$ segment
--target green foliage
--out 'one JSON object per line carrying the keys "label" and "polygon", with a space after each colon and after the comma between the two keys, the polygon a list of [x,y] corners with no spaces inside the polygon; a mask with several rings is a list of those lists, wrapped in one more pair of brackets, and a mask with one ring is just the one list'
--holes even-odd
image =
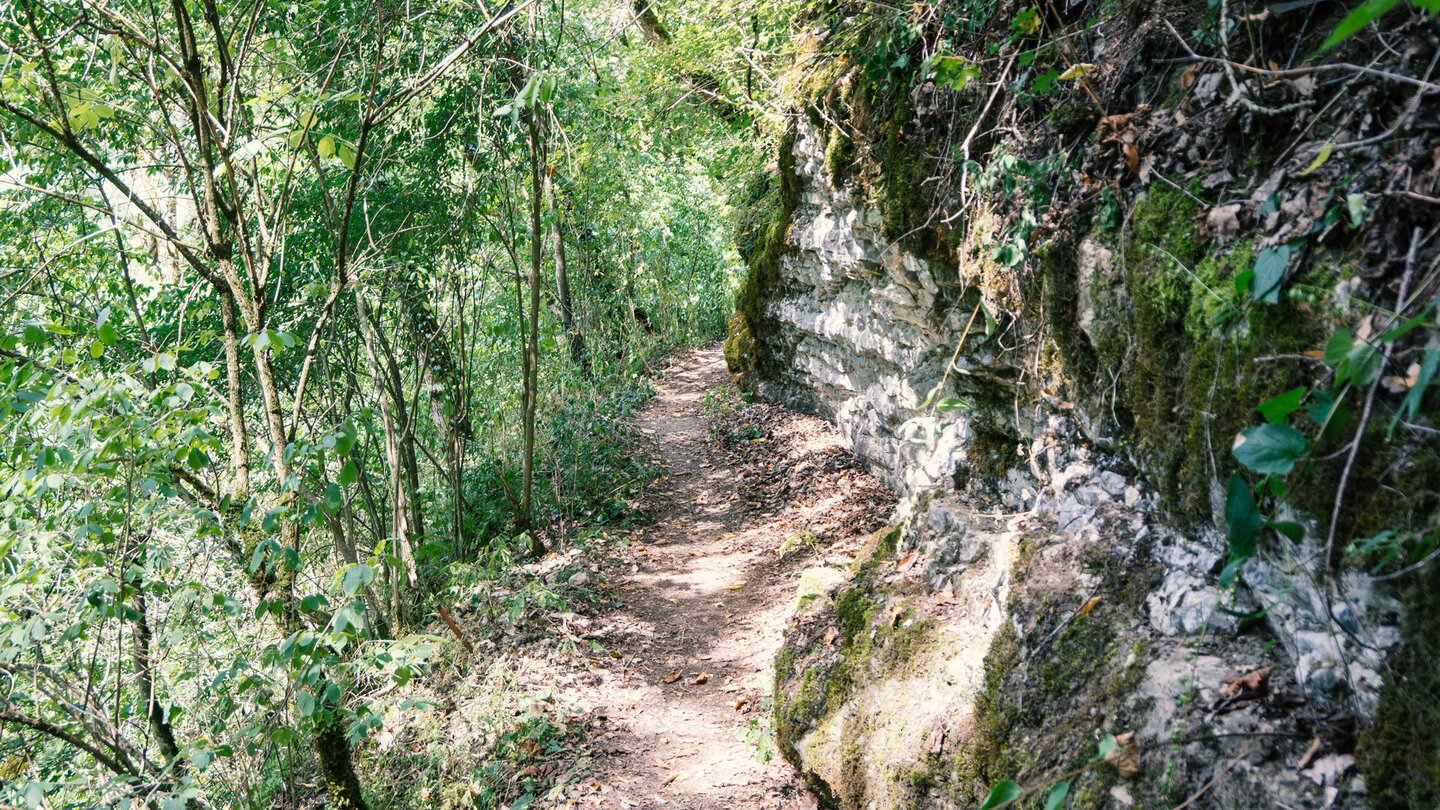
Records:
{"label": "green foliage", "polygon": [[[1329,50],[1374,22],[1400,4],[1402,0],[1366,0],[1362,4],[1350,12],[1337,26],[1320,48],[1320,53]],[[1413,6],[1433,14],[1440,11],[1440,0],[1408,0]]]}

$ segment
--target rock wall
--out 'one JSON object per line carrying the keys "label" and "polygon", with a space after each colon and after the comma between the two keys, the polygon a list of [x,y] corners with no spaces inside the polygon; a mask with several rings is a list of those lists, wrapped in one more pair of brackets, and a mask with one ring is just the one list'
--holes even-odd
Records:
{"label": "rock wall", "polygon": [[[1074,807],[1178,804],[1215,779],[1192,806],[1409,806],[1440,789],[1428,776],[1374,792],[1365,776],[1386,775],[1396,706],[1436,710],[1403,684],[1386,686],[1393,651],[1426,624],[1406,615],[1406,592],[1351,566],[1326,575],[1327,473],[1302,473],[1323,494],[1270,517],[1296,526],[1289,541],[1264,543],[1230,578],[1226,520],[1226,451],[1236,430],[1258,417],[1250,408],[1314,374],[1302,359],[1335,325],[1358,317],[1352,303],[1365,283],[1336,270],[1340,248],[1317,243],[1309,259],[1327,306],[1294,304],[1285,314],[1244,309],[1240,326],[1214,327],[1216,287],[1251,267],[1258,252],[1324,220],[1323,190],[1267,169],[1223,189],[1243,200],[1205,210],[1120,160],[1127,188],[1107,217],[1055,218],[1046,248],[1008,272],[995,247],[1017,204],[991,185],[976,202],[941,198],[935,208],[969,206],[958,233],[924,231],[944,248],[923,247],[895,227],[894,195],[882,191],[897,139],[875,142],[871,173],[836,171],[837,115],[861,119],[872,103],[833,104],[843,75],[813,102],[830,114],[800,117],[779,161],[788,193],[765,268],[752,277],[728,348],[733,371],[760,394],[833,419],[852,448],[905,497],[895,524],[841,586],[811,601],[796,619],[776,668],[776,729],[781,749],[832,807],[972,807],[1002,778],[1031,787],[1067,778]],[[938,90],[922,84],[898,104],[890,128],[928,146],[975,118],[926,121]],[[1229,103],[1213,96],[1176,112],[1154,150],[1196,146]],[[1139,43],[1154,37],[1126,18],[1109,41]],[[1089,764],[1107,733],[1123,742],[1102,765]],[[1253,232],[1247,241],[1226,230],[1238,210]],[[1281,356],[1301,356],[1301,370],[1264,371]],[[1115,163],[1115,148],[1096,138],[1088,155]],[[1440,769],[1433,744],[1415,754],[1423,769]],[[1298,226],[1269,215],[1277,208],[1311,220]],[[1373,464],[1362,487],[1381,486]],[[1187,278],[1157,254],[1185,263]]]}

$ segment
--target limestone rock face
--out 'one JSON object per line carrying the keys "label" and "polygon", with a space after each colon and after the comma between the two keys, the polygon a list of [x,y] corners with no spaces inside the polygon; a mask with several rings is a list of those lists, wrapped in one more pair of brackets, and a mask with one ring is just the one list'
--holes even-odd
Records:
{"label": "limestone rock face", "polygon": [[[746,335],[748,350],[767,356],[769,372],[749,380],[759,394],[834,420],[851,449],[904,496],[893,534],[848,582],[834,582],[797,617],[777,663],[775,696],[778,746],[830,806],[855,807],[973,807],[989,783],[1024,773],[1035,778],[1093,755],[1100,735],[1135,731],[1149,779],[1129,784],[1109,767],[1076,778],[1089,806],[1174,803],[1210,779],[1216,761],[1235,756],[1215,735],[1260,734],[1267,742],[1212,793],[1215,801],[1319,807],[1312,799],[1364,806],[1364,780],[1305,781],[1291,768],[1309,741],[1286,738],[1298,711],[1374,712],[1384,655],[1397,641],[1396,608],[1359,573],[1341,580],[1337,599],[1315,586],[1313,536],[1285,556],[1270,551],[1241,568],[1239,589],[1222,589],[1217,578],[1228,554],[1223,524],[1202,522],[1178,532],[1151,483],[1145,455],[1129,452],[1107,391],[1067,403],[1049,387],[1067,372],[1027,362],[1018,321],[991,320],[981,287],[961,269],[937,267],[886,238],[882,213],[828,180],[822,136],[803,122],[794,141],[793,167],[802,190],[773,284],[761,302],[776,329]],[[1123,341],[1131,299],[1113,247],[1086,237],[1074,249],[1075,325],[1091,346]],[[1266,694],[1256,696],[1226,685],[1268,665]],[[1209,738],[1166,752],[1163,740],[1204,736]],[[1347,611],[1363,613],[1370,640],[1358,642],[1359,623]],[[926,405],[958,398],[966,407],[938,411]]]}

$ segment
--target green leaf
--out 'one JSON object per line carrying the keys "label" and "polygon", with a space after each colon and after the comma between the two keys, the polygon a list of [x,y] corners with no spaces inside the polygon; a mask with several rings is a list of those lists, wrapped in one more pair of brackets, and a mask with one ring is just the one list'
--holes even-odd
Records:
{"label": "green leaf", "polygon": [[203,451],[198,448],[191,448],[187,456],[187,464],[193,469],[197,470],[205,468],[209,465],[209,461],[208,457]]}
{"label": "green leaf", "polygon": [[1398,4],[1399,0],[1368,0],[1344,18],[1322,45],[1317,53],[1323,53],[1364,28],[1385,14]]}
{"label": "green leaf", "polygon": [[313,696],[308,692],[301,690],[296,693],[296,706],[299,713],[302,717],[309,717],[314,714],[316,707],[316,702]]}
{"label": "green leaf", "polygon": [[341,142],[338,148],[338,156],[347,169],[354,170],[356,163],[357,156],[353,147],[346,143]]}
{"label": "green leaf", "polygon": [[31,325],[24,326],[23,342],[29,345],[39,345],[44,343],[47,336],[45,330],[39,326]]}
{"label": "green leaf", "polygon": [[190,758],[197,771],[203,773],[213,760],[215,756],[213,752],[205,749],[199,749],[192,751]]}
{"label": "green leaf", "polygon": [[334,136],[326,135],[321,139],[316,146],[317,151],[321,159],[328,159],[335,155],[336,147]]}
{"label": "green leaf", "polygon": [[1312,401],[1307,410],[1312,421],[1324,426],[1321,436],[1321,441],[1332,441],[1338,438],[1348,421],[1349,409],[1337,391],[1322,389],[1312,394]]}
{"label": "green leaf", "polygon": [[1278,395],[1257,407],[1258,411],[1271,423],[1284,424],[1289,415],[1299,408],[1307,389],[1303,387],[1298,387]]}
{"label": "green leaf", "polygon": [[340,472],[338,478],[340,484],[347,486],[355,484],[359,479],[359,473],[358,468],[353,460],[347,460]]}
{"label": "green leaf", "polygon": [[1326,365],[1333,368],[1339,365],[1347,356],[1353,345],[1353,338],[1351,332],[1345,328],[1341,328],[1334,333],[1324,349],[1324,361]]}
{"label": "green leaf", "polygon": [[93,359],[100,359],[103,357],[105,349],[105,345],[101,340],[96,340],[91,342],[89,349],[89,353]]}
{"label": "green leaf", "polygon": [[1302,542],[1304,538],[1304,527],[1300,523],[1285,521],[1270,522],[1269,527],[1273,529],[1294,543],[1298,544]]}
{"label": "green leaf", "polygon": [[1403,336],[1419,326],[1427,322],[1431,316],[1428,306],[1425,310],[1409,319],[1400,325],[1386,332],[1379,340],[1383,343],[1387,343],[1392,342]]}
{"label": "green leaf", "polygon": [[1336,368],[1336,385],[1342,384],[1347,380],[1351,380],[1358,386],[1368,385],[1380,374],[1384,358],[1378,349],[1366,342],[1361,341],[1354,344],[1343,361]]}
{"label": "green leaf", "polygon": [[367,564],[356,564],[346,568],[342,576],[342,586],[346,594],[352,596],[356,594],[360,588],[374,581],[374,570]]}
{"label": "green leaf", "polygon": [[1055,784],[1048,793],[1044,806],[1044,810],[1060,810],[1063,806],[1068,795],[1070,785],[1069,781],[1060,781]]}
{"label": "green leaf", "polygon": [[331,484],[326,487],[324,494],[324,506],[327,512],[334,513],[343,505],[343,492],[338,484]]}
{"label": "green leaf", "polygon": [[1257,507],[1253,493],[1239,473],[1232,473],[1228,484],[1225,511],[1230,552],[1232,559],[1241,559],[1253,556],[1257,549],[1256,539],[1263,525],[1264,519]]}
{"label": "green leaf", "polygon": [[1309,443],[1300,432],[1286,425],[1267,424],[1250,428],[1237,435],[1232,447],[1232,453],[1236,460],[1248,469],[1263,475],[1288,474],[1293,468],[1296,461],[1308,452]]}
{"label": "green leaf", "polygon": [[112,325],[105,323],[99,327],[98,333],[99,339],[106,347],[114,346],[118,341],[119,337],[118,333]]}
{"label": "green leaf", "polygon": [[1108,754],[1114,751],[1118,748],[1118,744],[1113,735],[1108,733],[1103,735],[1098,744],[1098,752],[1096,756],[1092,761],[1099,762]]}
{"label": "green leaf", "polygon": [[358,432],[351,421],[347,420],[336,429],[334,449],[341,456],[348,456],[352,450],[358,438]]}
{"label": "green leaf", "polygon": [[1251,294],[1252,300],[1271,305],[1279,303],[1280,286],[1292,251],[1288,245],[1284,245],[1277,249],[1269,249],[1262,251],[1256,260],[1253,270],[1254,274],[1251,286]]}
{"label": "green leaf", "polygon": [[989,810],[1009,804],[1019,797],[1022,791],[1019,785],[1011,780],[1003,780],[994,785],[978,810]]}
{"label": "green leaf", "polygon": [[1427,389],[1433,380],[1440,362],[1440,352],[1435,348],[1430,348],[1423,359],[1414,384],[1407,393],[1391,422],[1387,430],[1387,440],[1390,438],[1399,422],[1413,419],[1421,404]]}
{"label": "green leaf", "polygon": [[1357,229],[1362,226],[1365,210],[1365,196],[1361,193],[1351,193],[1346,196],[1347,209],[1349,214],[1351,227]]}

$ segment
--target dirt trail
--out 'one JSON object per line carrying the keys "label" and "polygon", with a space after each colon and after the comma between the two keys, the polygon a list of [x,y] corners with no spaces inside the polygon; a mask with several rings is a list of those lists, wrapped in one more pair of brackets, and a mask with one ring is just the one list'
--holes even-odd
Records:
{"label": "dirt trail", "polygon": [[[696,808],[812,808],[816,802],[779,755],[763,764],[745,733],[753,721],[767,728],[771,666],[794,602],[798,572],[823,563],[844,565],[864,534],[883,516],[888,494],[860,470],[828,423],[771,406],[747,406],[729,417],[750,431],[727,451],[711,436],[711,425],[725,425],[724,417],[705,415],[705,392],[729,383],[719,351],[711,349],[678,356],[656,382],[657,396],[639,418],[639,428],[654,440],[650,452],[665,474],[646,489],[644,509],[655,519],[607,574],[624,606],[597,619],[606,649],[618,657],[587,690],[603,720],[594,763],[595,790],[575,803],[581,807]],[[785,541],[812,530],[811,543]]]}

